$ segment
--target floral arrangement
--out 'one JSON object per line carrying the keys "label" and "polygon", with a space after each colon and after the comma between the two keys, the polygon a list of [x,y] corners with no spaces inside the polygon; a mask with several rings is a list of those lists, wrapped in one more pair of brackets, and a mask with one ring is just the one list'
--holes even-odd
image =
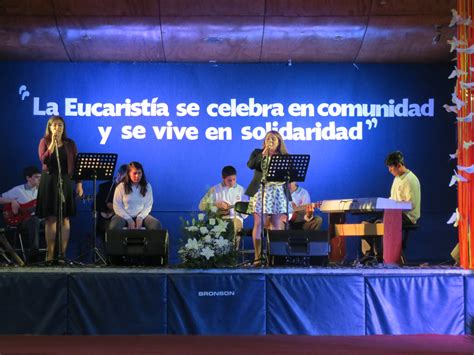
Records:
{"label": "floral arrangement", "polygon": [[196,218],[192,218],[191,221],[184,221],[184,231],[185,237],[178,253],[183,262],[183,266],[191,268],[210,268],[229,267],[235,265],[236,261],[236,252],[234,246],[234,227],[231,219],[222,219],[218,214],[217,207],[212,205],[206,213],[199,213]]}

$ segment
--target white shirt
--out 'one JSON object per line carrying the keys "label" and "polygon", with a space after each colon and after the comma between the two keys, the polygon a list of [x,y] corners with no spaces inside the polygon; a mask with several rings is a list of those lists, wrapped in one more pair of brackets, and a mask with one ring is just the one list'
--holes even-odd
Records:
{"label": "white shirt", "polygon": [[[306,205],[311,203],[311,199],[308,191],[298,185],[296,190],[291,193],[292,202],[297,206],[301,206]],[[296,220],[293,222],[300,222],[310,220],[313,218],[307,219],[305,213],[306,215],[305,209],[304,211],[298,212],[297,213]],[[290,219],[292,215],[291,213],[290,217]]]}
{"label": "white shirt", "polygon": [[140,186],[136,186],[132,185],[132,192],[128,194],[125,194],[124,183],[122,182],[115,189],[113,201],[113,207],[115,214],[116,214],[126,220],[130,220],[133,218],[138,217],[144,219],[150,214],[153,203],[153,195],[151,185],[147,183],[147,191],[144,197],[140,192]]}
{"label": "white shirt", "polygon": [[397,201],[408,201],[412,203],[413,207],[411,211],[404,212],[410,220],[411,222],[416,223],[420,216],[421,194],[421,190],[419,181],[415,174],[409,170],[402,175],[394,178],[391,189],[391,194],[390,198]]}
{"label": "white shirt", "polygon": [[[220,183],[211,188],[201,200],[199,204],[199,210],[206,210],[208,209],[217,202],[225,202],[230,205],[234,206],[236,202],[242,201],[246,201],[248,199],[244,194],[244,189],[241,185],[237,184],[230,188],[226,186]],[[234,218],[235,214],[234,208],[231,208],[229,215],[224,216],[221,218]],[[245,215],[237,214],[237,218],[242,220],[248,216]]]}
{"label": "white shirt", "polygon": [[2,194],[3,198],[16,200],[19,204],[24,204],[36,199],[37,197],[38,192],[38,188],[37,187],[29,188],[27,184],[23,184],[17,186]]}

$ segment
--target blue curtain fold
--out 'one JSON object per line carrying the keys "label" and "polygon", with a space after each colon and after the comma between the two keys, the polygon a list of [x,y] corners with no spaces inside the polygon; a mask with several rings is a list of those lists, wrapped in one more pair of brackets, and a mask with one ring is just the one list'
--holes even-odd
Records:
{"label": "blue curtain fold", "polygon": [[388,276],[366,277],[367,316],[367,334],[450,334],[455,335],[464,334],[464,288],[462,275],[448,275],[444,276],[430,275],[417,276],[413,275],[405,276]]}
{"label": "blue curtain fold", "polygon": [[0,334],[23,334],[46,335],[61,335],[67,333],[67,274],[55,273],[32,273],[0,273],[0,313],[1,317],[0,326]]}
{"label": "blue curtain fold", "polygon": [[174,334],[238,335],[257,335],[266,333],[265,274],[240,274],[204,273],[202,274],[169,274],[168,279],[168,333]]}
{"label": "blue curtain fold", "polygon": [[70,334],[167,334],[167,322],[166,275],[155,273],[117,273],[75,273],[70,275],[69,282],[69,296],[68,313]]}
{"label": "blue curtain fold", "polygon": [[364,282],[363,276],[327,275],[286,275],[272,274],[267,276],[267,295],[268,309],[267,314],[268,334],[299,334],[322,335],[365,335],[365,315]]}
{"label": "blue curtain fold", "polygon": [[474,335],[474,275],[472,276],[466,276],[465,279],[465,319],[466,333]]}

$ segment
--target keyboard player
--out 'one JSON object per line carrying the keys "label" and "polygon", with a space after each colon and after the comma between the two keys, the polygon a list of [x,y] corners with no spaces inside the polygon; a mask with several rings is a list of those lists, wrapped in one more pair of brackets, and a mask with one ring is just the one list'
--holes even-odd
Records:
{"label": "keyboard player", "polygon": [[[403,155],[400,151],[396,151],[389,154],[384,162],[388,170],[394,177],[391,189],[390,199],[397,201],[402,201],[411,202],[413,207],[411,210],[403,211],[402,218],[402,226],[415,225],[420,217],[421,193],[420,182],[414,173],[406,167]],[[383,260],[383,254],[381,238],[377,237],[362,237],[362,251],[365,260],[375,256],[379,260]],[[365,223],[381,223],[379,218],[375,218]]]}

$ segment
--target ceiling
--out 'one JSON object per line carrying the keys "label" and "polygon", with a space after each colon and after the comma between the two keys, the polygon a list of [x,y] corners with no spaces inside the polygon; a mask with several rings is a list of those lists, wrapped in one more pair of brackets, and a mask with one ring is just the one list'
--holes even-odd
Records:
{"label": "ceiling", "polygon": [[456,8],[456,0],[0,0],[0,60],[106,61],[171,62],[310,62],[364,62],[387,63],[414,62],[447,62],[453,58],[445,41],[455,36],[455,28],[447,28],[451,18],[450,8]]}

